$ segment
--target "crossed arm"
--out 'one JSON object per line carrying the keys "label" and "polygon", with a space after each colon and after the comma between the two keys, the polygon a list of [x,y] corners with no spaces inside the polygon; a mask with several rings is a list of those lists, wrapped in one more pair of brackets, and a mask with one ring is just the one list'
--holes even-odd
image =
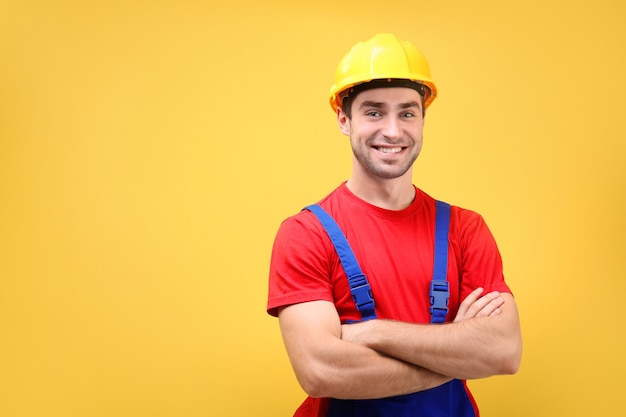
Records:
{"label": "crossed arm", "polygon": [[384,320],[374,320],[342,326],[334,305],[324,300],[292,305],[281,309],[279,316],[281,329],[288,354],[296,375],[304,390],[312,397],[327,397],[353,399],[371,399],[406,394],[436,387],[454,378],[465,379],[480,378],[497,374],[508,374],[517,372],[521,356],[521,340],[518,314],[514,299],[510,294],[493,292],[482,296],[482,289],[477,289],[464,300],[453,323],[439,325],[423,325]]}

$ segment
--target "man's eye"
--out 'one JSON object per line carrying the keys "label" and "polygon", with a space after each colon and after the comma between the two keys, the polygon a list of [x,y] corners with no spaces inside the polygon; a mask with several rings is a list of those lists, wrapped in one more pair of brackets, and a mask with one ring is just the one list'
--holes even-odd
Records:
{"label": "man's eye", "polygon": [[402,117],[406,118],[410,118],[415,117],[414,113],[410,112],[407,112],[402,114]]}
{"label": "man's eye", "polygon": [[371,111],[367,111],[366,114],[368,116],[375,117],[379,117],[381,115],[380,112],[373,110],[369,110]]}

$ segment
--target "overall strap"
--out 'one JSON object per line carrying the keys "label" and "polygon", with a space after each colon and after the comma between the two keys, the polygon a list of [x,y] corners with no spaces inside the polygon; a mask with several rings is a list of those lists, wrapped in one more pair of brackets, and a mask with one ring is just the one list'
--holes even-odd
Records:
{"label": "overall strap", "polygon": [[375,305],[370,286],[365,275],[364,275],[356,258],[344,234],[333,218],[323,209],[318,204],[306,206],[305,209],[311,211],[318,219],[324,228],[331,240],[340,259],[343,269],[347,276],[352,297],[358,310],[361,314],[363,320],[376,319]]}
{"label": "overall strap", "polygon": [[433,275],[430,287],[430,303],[431,323],[441,323],[445,322],[448,311],[448,302],[450,294],[449,289],[449,284],[447,280],[448,250],[448,240],[450,217],[450,205],[444,202],[436,201],[436,222],[435,229],[434,258]]}

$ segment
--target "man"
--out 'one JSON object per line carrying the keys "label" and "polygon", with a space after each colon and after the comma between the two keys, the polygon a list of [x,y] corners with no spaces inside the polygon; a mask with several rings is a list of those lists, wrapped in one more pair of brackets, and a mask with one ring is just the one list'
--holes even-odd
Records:
{"label": "man", "polygon": [[[447,227],[439,227],[445,207],[412,184],[413,164],[421,150],[425,111],[437,95],[427,61],[413,45],[390,34],[381,34],[354,46],[339,64],[330,99],[341,132],[349,137],[353,153],[352,177],[317,204],[337,222],[365,276],[365,293],[356,294],[355,284],[346,277],[347,263],[340,255],[312,207],[284,220],[276,236],[270,267],[268,312],[278,317],[286,349],[298,380],[309,396],[296,412],[295,416],[478,416],[478,410],[464,380],[516,373],[521,357],[521,338],[517,306],[503,277],[501,259],[495,242],[482,217],[471,211],[448,205]],[[442,250],[444,254],[443,290],[428,290]],[[442,246],[436,244],[440,229],[447,233]]]}

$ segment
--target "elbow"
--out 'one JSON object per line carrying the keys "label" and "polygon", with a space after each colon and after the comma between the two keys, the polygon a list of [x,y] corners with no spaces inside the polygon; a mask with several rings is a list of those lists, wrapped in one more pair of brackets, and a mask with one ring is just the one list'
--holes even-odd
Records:
{"label": "elbow", "polygon": [[505,375],[511,375],[515,374],[519,371],[521,364],[522,350],[522,346],[521,342],[512,343],[508,346],[502,350],[502,354],[500,357],[498,374]]}
{"label": "elbow", "polygon": [[297,375],[298,382],[307,395],[313,398],[321,398],[332,397],[330,387],[331,385],[327,378],[324,377],[323,372],[319,372],[311,369],[303,373]]}
{"label": "elbow", "polygon": [[507,374],[511,374],[509,375],[515,374],[519,371],[521,364],[522,353],[522,349],[521,344],[520,345],[514,352],[511,356],[509,360],[509,362],[507,370]]}
{"label": "elbow", "polygon": [[314,380],[310,379],[306,379],[304,380],[299,380],[301,386],[307,395],[313,398],[325,398],[324,392],[323,385]]}
{"label": "elbow", "polygon": [[505,361],[503,361],[497,374],[504,375],[511,375],[516,374],[519,370],[521,362],[520,358],[510,358]]}

